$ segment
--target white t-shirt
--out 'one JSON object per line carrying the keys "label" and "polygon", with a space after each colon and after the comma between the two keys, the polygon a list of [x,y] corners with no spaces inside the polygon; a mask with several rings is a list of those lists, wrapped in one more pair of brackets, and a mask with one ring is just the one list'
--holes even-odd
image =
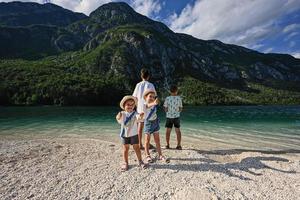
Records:
{"label": "white t-shirt", "polygon": [[180,113],[179,109],[183,107],[182,102],[182,100],[180,96],[169,96],[165,99],[164,106],[169,110],[166,113],[166,117],[169,118],[176,118],[180,117]]}
{"label": "white t-shirt", "polygon": [[144,106],[145,102],[144,101],[143,94],[145,90],[150,89],[155,91],[155,88],[153,84],[147,81],[142,81],[140,82],[136,85],[136,86],[132,96],[136,97],[138,99],[137,112],[140,113],[144,113]]}
{"label": "white t-shirt", "polygon": [[[157,110],[157,108],[158,107],[154,106],[147,108],[146,104],[144,104],[144,120],[148,120],[147,119],[151,121],[155,120],[156,118],[157,120],[157,112],[156,114]],[[149,118],[149,114],[150,114],[152,109],[154,109],[154,111],[152,111],[152,113],[150,117]]]}
{"label": "white t-shirt", "polygon": [[138,122],[140,121],[139,119],[139,115],[136,111],[135,113],[129,121],[128,121],[125,126],[125,121],[132,113],[133,112],[129,113],[125,111],[121,111],[122,116],[118,122],[120,125],[121,123],[121,132],[122,132],[124,128],[124,137],[130,137],[134,136],[138,134]]}

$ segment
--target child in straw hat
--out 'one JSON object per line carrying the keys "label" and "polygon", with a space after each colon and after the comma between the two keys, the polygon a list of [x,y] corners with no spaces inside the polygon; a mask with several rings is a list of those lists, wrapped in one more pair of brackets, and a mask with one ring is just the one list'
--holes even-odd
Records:
{"label": "child in straw hat", "polygon": [[144,169],[146,168],[146,165],[143,163],[139,146],[138,129],[138,122],[142,120],[143,114],[138,114],[135,110],[135,109],[137,102],[136,98],[132,96],[124,96],[120,103],[120,106],[123,111],[119,112],[116,117],[117,122],[121,125],[121,129],[120,136],[123,146],[123,156],[124,162],[121,168],[122,171],[127,171],[129,167],[128,162],[128,154],[130,145],[133,145],[133,148],[136,154],[140,166]]}
{"label": "child in straw hat", "polygon": [[156,112],[157,112],[157,107],[159,103],[155,90],[149,89],[144,91],[143,98],[145,99],[144,118],[144,123],[145,143],[145,147],[146,159],[148,163],[152,163],[154,161],[153,160],[150,155],[149,148],[149,146],[152,133],[156,144],[156,149],[159,155],[158,159],[169,163],[169,159],[162,155],[159,133],[160,128],[159,123],[159,119]]}

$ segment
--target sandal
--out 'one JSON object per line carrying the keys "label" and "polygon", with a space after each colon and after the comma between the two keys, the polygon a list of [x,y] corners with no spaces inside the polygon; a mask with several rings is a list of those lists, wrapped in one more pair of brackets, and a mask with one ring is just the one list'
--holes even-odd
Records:
{"label": "sandal", "polygon": [[147,155],[146,157],[146,161],[149,163],[153,163],[153,160],[150,155]]}
{"label": "sandal", "polygon": [[170,146],[168,145],[165,146],[166,149],[170,149]]}
{"label": "sandal", "polygon": [[181,146],[177,146],[176,149],[178,150],[182,150],[182,147]]}
{"label": "sandal", "polygon": [[147,169],[148,165],[143,162],[144,161],[139,161],[139,166],[143,169]]}
{"label": "sandal", "polygon": [[164,161],[167,163],[171,162],[170,161],[170,159],[165,157],[166,156],[161,155],[160,157],[159,155],[159,160]]}
{"label": "sandal", "polygon": [[124,172],[128,170],[129,168],[128,163],[123,163],[121,167],[121,171]]}

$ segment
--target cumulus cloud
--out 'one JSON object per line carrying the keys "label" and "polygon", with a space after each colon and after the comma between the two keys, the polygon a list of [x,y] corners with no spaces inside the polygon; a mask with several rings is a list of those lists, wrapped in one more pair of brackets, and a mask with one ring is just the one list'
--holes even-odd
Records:
{"label": "cumulus cloud", "polygon": [[[276,22],[279,18],[300,8],[300,0],[272,0],[272,3],[266,3],[266,0],[197,0],[192,4],[187,5],[180,14],[174,14],[169,18],[168,23],[172,30],[189,34],[202,39],[218,39],[224,42],[247,46],[248,47],[260,42],[260,40],[272,35],[279,31],[282,31]],[[285,28],[287,32],[294,30],[296,25],[294,25]]]}
{"label": "cumulus cloud", "polygon": [[[65,8],[71,10],[84,13],[88,15],[93,11],[103,4],[115,1],[119,1],[117,0],[46,0],[48,1],[42,0],[21,0],[19,1],[28,2],[34,2],[41,3],[50,2],[56,4]],[[164,2],[161,3],[159,0],[130,0],[130,5],[138,12],[149,17],[156,17],[155,14],[158,14],[161,9]],[[4,2],[10,2],[16,0],[7,0]]]}
{"label": "cumulus cloud", "polygon": [[157,14],[162,8],[162,4],[158,1],[160,0],[132,0],[131,3],[132,7],[138,12],[149,17],[154,17],[154,14]]}
{"label": "cumulus cloud", "polygon": [[[20,1],[27,2],[31,2],[44,3],[49,2],[58,5],[62,7],[76,12],[80,12],[84,13],[88,15],[94,10],[98,8],[100,6],[106,3],[114,1],[112,0],[46,0],[48,1],[42,0],[18,0]],[[7,0],[3,2],[9,2],[14,1],[16,0]]]}
{"label": "cumulus cloud", "polygon": [[[82,12],[86,14],[90,14],[91,12],[95,10],[100,6],[106,3],[112,2],[112,0],[81,0],[77,2],[77,4],[72,10],[79,12]],[[69,1],[67,0],[56,0],[59,1]]]}
{"label": "cumulus cloud", "polygon": [[296,57],[294,58],[299,58],[300,60],[300,52],[296,53],[292,53],[292,56]]}

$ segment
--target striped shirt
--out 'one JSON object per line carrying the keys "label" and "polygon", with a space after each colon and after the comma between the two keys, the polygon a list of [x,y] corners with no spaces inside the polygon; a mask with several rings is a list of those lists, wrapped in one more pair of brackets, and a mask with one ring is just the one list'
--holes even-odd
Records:
{"label": "striped shirt", "polygon": [[[139,115],[138,113],[134,111],[130,113],[125,111],[122,111],[121,113],[122,115],[120,119],[118,122],[121,126],[121,131],[120,136],[126,137],[130,137],[134,136],[138,134],[138,129]],[[130,117],[133,114],[132,118],[125,124],[126,118]],[[135,114],[132,113],[135,112]]]}

